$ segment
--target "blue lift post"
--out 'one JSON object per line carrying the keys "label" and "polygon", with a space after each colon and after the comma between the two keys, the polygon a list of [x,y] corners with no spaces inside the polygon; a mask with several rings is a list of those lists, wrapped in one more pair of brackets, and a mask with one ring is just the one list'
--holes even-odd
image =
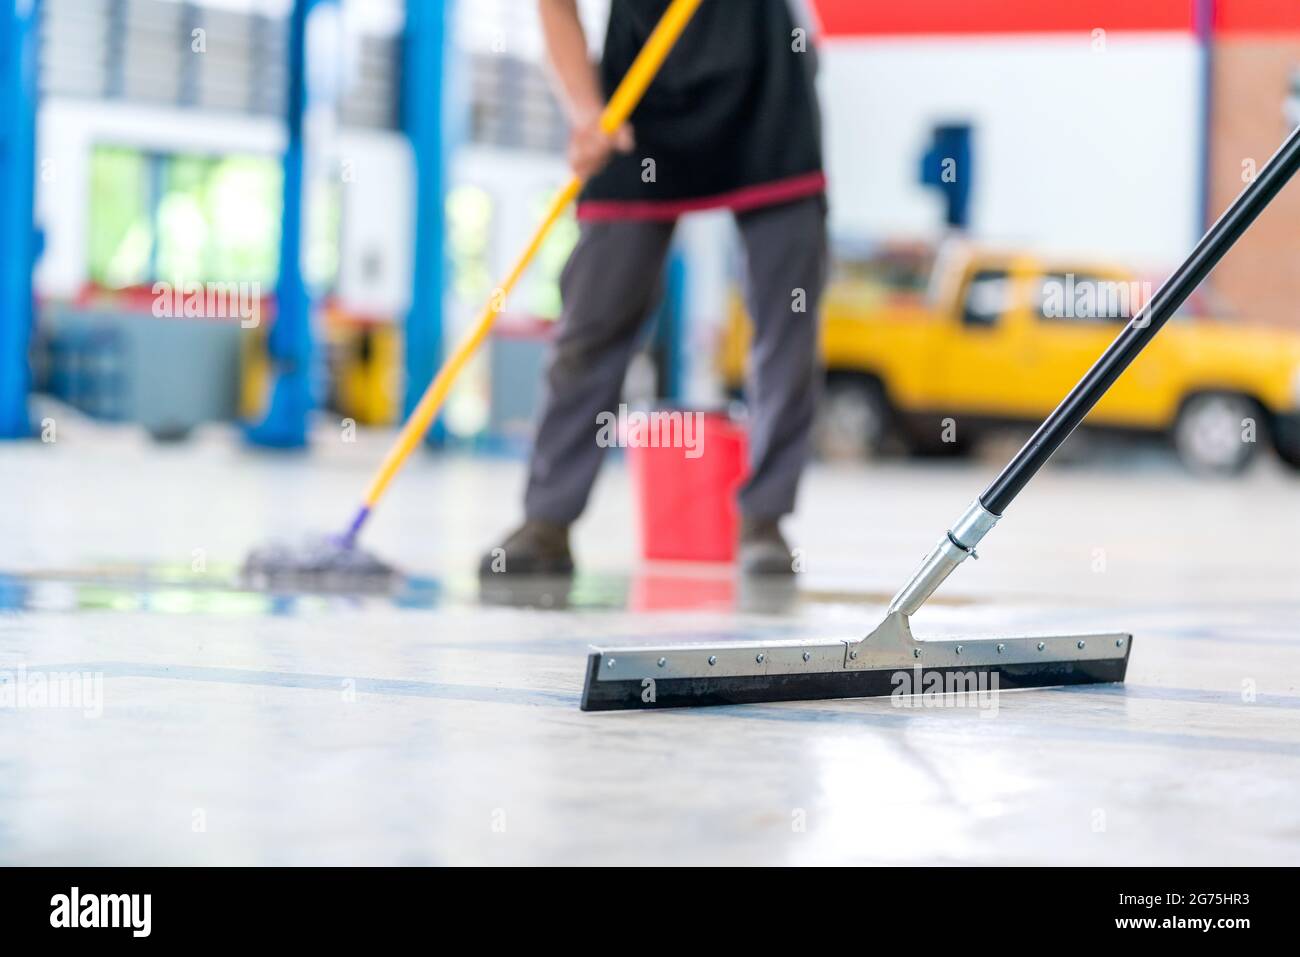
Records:
{"label": "blue lift post", "polygon": [[0,11],[0,439],[29,438],[32,433],[27,400],[31,381],[28,357],[33,321],[32,273],[36,256],[36,236],[34,226],[35,138],[40,0],[8,0]]}
{"label": "blue lift post", "polygon": [[[406,8],[402,121],[411,144],[415,169],[415,238],[412,297],[405,328],[405,415],[409,415],[443,361],[443,311],[446,268],[444,239],[446,146],[444,126],[447,27],[455,0],[408,0]],[[434,446],[441,445],[446,433],[439,420],[430,431],[427,441]]]}
{"label": "blue lift post", "polygon": [[654,322],[654,349],[661,361],[660,372],[663,378],[658,384],[659,399],[678,407],[686,400],[690,356],[686,314],[688,264],[683,251],[675,244],[665,264],[663,283],[663,298],[655,313]]}
{"label": "blue lift post", "polygon": [[252,444],[274,448],[302,448],[306,446],[309,415],[313,405],[312,386],[313,341],[312,334],[313,301],[302,270],[305,169],[304,118],[307,108],[307,25],[313,9],[334,0],[296,0],[289,18],[288,52],[287,143],[283,159],[283,209],[276,297],[276,314],[266,343],[272,370],[271,394],[264,420],[247,428],[247,437]]}

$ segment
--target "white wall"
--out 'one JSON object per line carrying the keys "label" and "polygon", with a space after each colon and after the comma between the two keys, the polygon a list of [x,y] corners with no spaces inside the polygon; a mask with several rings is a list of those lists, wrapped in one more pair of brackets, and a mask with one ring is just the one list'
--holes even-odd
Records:
{"label": "white wall", "polygon": [[840,235],[932,237],[940,233],[943,207],[937,193],[918,184],[918,165],[934,124],[967,119],[976,127],[973,231],[981,238],[1061,252],[1098,255],[1154,265],[1182,259],[1199,227],[1200,51],[1189,37],[1165,34],[1111,34],[1104,52],[1094,52],[1089,36],[834,39],[823,48],[821,87],[825,112],[833,229]]}
{"label": "white wall", "polygon": [[[454,29],[457,48],[468,51],[507,53],[537,62],[543,60],[544,48],[536,0],[462,0],[456,5]],[[597,54],[602,47],[609,11],[609,0],[578,0],[578,5],[590,49]]]}
{"label": "white wall", "polygon": [[407,138],[394,132],[345,130],[339,137],[338,154],[353,177],[345,180],[341,194],[342,216],[338,299],[344,307],[364,314],[395,317],[402,322],[410,303],[414,249],[414,161]]}

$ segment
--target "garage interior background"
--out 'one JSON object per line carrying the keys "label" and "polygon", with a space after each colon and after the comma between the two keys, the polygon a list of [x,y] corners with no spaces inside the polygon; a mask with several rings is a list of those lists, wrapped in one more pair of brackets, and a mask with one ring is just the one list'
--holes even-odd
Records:
{"label": "garage interior background", "polygon": [[[306,226],[299,254],[333,372],[313,385],[316,397],[364,424],[392,423],[530,230],[562,171],[564,124],[547,84],[533,4],[514,0],[418,5],[412,18],[398,0],[341,4],[344,40],[312,86],[329,106],[307,124],[307,163],[289,168],[289,0],[182,2],[171,0],[45,0],[28,10],[38,20],[38,89],[26,90],[11,69],[7,139],[22,146],[24,116],[35,116],[35,387],[100,418],[143,421],[163,436],[211,419],[255,418],[267,402],[265,374],[247,341],[216,325],[140,338],[118,319],[148,310],[155,280],[256,282],[269,310],[282,273],[285,175],[305,176]],[[939,239],[947,232],[943,197],[917,174],[939,127],[967,130],[971,154],[966,235],[1048,254],[1106,257],[1153,276],[1172,265],[1300,115],[1300,8],[1271,0],[1091,0],[1066,7],[929,1],[904,5],[817,0],[834,231],[839,250]],[[654,346],[629,394],[707,404],[721,394],[712,358],[735,278],[734,244],[725,215],[695,217],[682,229]],[[494,348],[457,391],[445,421],[452,437],[514,448],[526,440],[542,339],[558,310],[557,274],[576,229],[566,223],[512,302]],[[1297,197],[1287,194],[1229,258],[1213,281],[1224,305],[1245,322],[1297,326]],[[179,391],[140,382],[142,365],[202,353],[205,371]],[[10,342],[22,342],[23,276],[14,268],[4,321]],[[292,422],[253,439],[292,445],[305,433]],[[445,193],[444,215],[416,197],[420,179]],[[599,39],[602,2],[582,4]],[[6,381],[13,383],[21,356],[8,351]],[[431,91],[412,69],[448,80]],[[17,421],[11,385],[5,421]],[[11,56],[22,36],[16,27],[8,35]],[[22,218],[21,197],[6,212]]]}

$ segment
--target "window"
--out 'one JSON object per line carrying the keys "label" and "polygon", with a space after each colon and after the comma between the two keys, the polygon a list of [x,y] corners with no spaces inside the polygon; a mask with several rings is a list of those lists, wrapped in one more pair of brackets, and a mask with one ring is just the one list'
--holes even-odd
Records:
{"label": "window", "polygon": [[1011,281],[1006,271],[989,269],[976,272],[967,283],[963,308],[963,325],[973,328],[993,328],[1011,305]]}
{"label": "window", "polygon": [[[104,145],[95,149],[91,162],[91,198],[88,261],[90,281],[110,289],[146,286],[158,280],[173,282],[259,282],[273,288],[278,275],[283,173],[279,159],[271,156],[160,154]],[[331,288],[338,273],[341,200],[338,185],[321,181],[311,187],[304,239],[307,280],[319,289]]]}

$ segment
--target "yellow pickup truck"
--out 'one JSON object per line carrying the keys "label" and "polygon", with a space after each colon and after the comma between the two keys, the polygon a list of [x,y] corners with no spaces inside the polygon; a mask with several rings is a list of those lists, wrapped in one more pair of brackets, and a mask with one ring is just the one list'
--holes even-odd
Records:
{"label": "yellow pickup truck", "polygon": [[[990,427],[1012,423],[1037,424],[1054,408],[1155,290],[1124,270],[1107,264],[1056,260],[953,243],[935,255],[903,249],[842,265],[824,300],[822,350],[827,379],[818,425],[817,448],[831,457],[871,454],[898,443],[917,454],[962,454]],[[1183,461],[1196,470],[1230,474],[1246,467],[1261,446],[1271,444],[1286,464],[1300,468],[1300,333],[1187,315],[1173,319],[1091,413],[1086,425],[1169,436]],[[741,391],[749,338],[748,319],[738,296],[720,348],[720,371],[729,390]]]}

